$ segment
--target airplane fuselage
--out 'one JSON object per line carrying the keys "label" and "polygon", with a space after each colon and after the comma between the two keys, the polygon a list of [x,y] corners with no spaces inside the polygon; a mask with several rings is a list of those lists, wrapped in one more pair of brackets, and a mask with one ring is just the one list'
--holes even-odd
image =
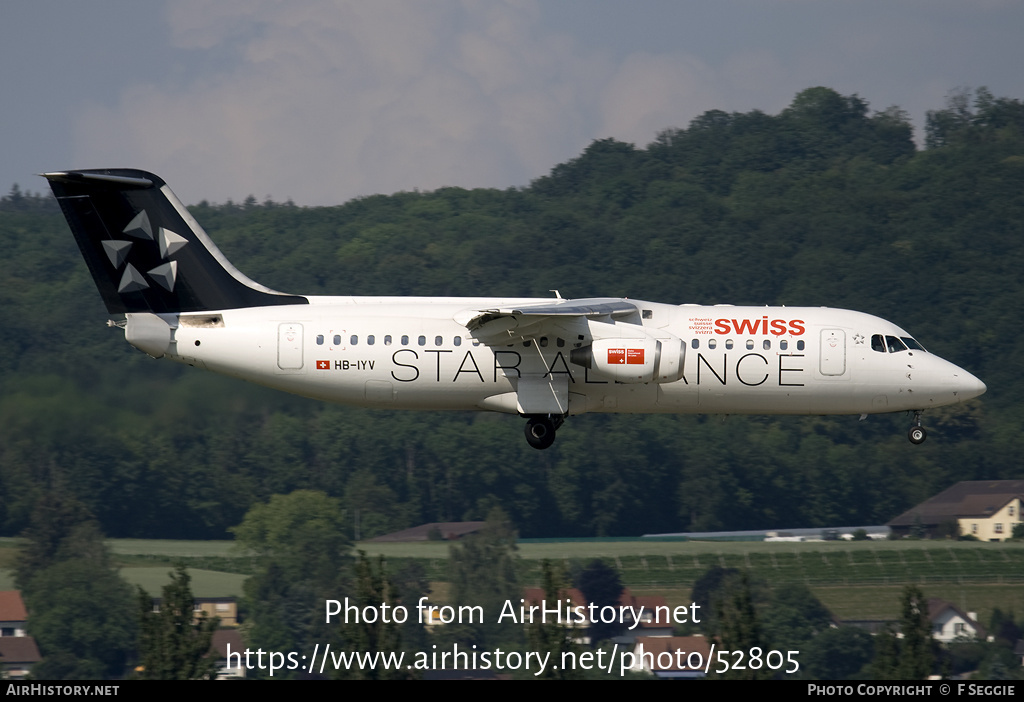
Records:
{"label": "airplane fuselage", "polygon": [[876,316],[841,309],[672,305],[631,300],[641,310],[643,335],[682,340],[680,378],[671,382],[619,380],[601,368],[587,368],[574,362],[572,352],[601,339],[632,338],[642,335],[634,326],[573,317],[551,326],[545,336],[501,344],[479,342],[457,319],[468,310],[538,304],[539,299],[308,297],[310,304],[238,309],[180,315],[166,357],[304,396],[359,406],[403,409],[485,410],[530,414],[517,400],[523,379],[566,387],[569,415],[587,412],[681,413],[866,414],[920,409],[951,404],[979,394],[981,382],[955,365],[916,347],[879,348],[875,338],[911,339],[909,333]]}
{"label": "airplane fuselage", "polygon": [[588,412],[671,413],[865,414],[913,410],[917,419],[908,436],[914,444],[926,440],[919,411],[963,401],[984,393],[985,385],[969,373],[929,353],[904,330],[876,316],[838,309],[672,305],[620,298],[542,299],[387,297],[321,297],[280,293],[254,282],[234,268],[164,182],[152,173],[131,169],[98,169],[46,173],[110,315],[122,315],[127,341],[147,353],[306,396],[359,406],[400,409],[499,411],[526,416],[525,438],[534,448],[548,448],[566,416]]}

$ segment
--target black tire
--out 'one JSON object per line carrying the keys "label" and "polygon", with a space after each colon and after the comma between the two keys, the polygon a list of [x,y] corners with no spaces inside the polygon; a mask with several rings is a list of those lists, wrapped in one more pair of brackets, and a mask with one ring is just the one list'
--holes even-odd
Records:
{"label": "black tire", "polygon": [[531,447],[541,450],[548,448],[554,443],[556,431],[554,424],[548,417],[536,417],[529,419],[525,427],[525,436]]}
{"label": "black tire", "polygon": [[910,442],[916,445],[923,443],[927,439],[927,434],[924,428],[919,426],[914,426],[909,430],[908,435]]}

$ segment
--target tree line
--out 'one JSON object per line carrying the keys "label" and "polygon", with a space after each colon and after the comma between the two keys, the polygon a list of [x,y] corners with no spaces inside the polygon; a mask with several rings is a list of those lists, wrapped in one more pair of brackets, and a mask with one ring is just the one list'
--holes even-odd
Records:
{"label": "tree line", "polygon": [[910,330],[927,348],[982,377],[990,392],[967,405],[925,413],[930,441],[914,448],[904,438],[908,417],[835,418],[579,415],[561,429],[555,448],[538,454],[521,441],[521,419],[496,415],[368,411],[308,401],[150,359],[126,345],[119,331],[104,328],[106,314],[64,222],[49,199],[14,190],[0,200],[0,387],[0,534],[23,531],[38,498],[59,488],[84,503],[110,537],[223,538],[254,504],[297,490],[318,490],[340,501],[346,535],[364,538],[426,522],[481,519],[499,505],[525,536],[592,536],[721,529],[781,528],[882,523],[958,480],[1021,478],[1021,317],[1024,217],[1024,104],[983,90],[956,94],[927,117],[925,148],[916,148],[908,116],[896,107],[872,112],[864,99],[816,87],[802,92],[780,114],[707,112],[683,128],[664,130],[646,148],[605,138],[521,189],[448,189],[359,198],[335,207],[302,208],[270,201],[198,205],[190,209],[231,261],[252,278],[279,290],[312,294],[525,295],[621,296],[670,302],[837,306],[874,313]]}
{"label": "tree line", "polygon": [[[563,656],[580,661],[585,653],[614,656],[613,640],[625,633],[630,621],[596,616],[581,623],[554,617],[515,617],[527,603],[520,574],[516,530],[500,507],[492,510],[481,530],[449,546],[448,593],[439,599],[416,560],[397,568],[355,549],[339,527],[343,512],[338,501],[318,491],[298,491],[254,505],[233,530],[240,552],[252,558],[253,574],[246,580],[240,605],[243,646],[237,653],[251,678],[416,679],[437,671],[472,668],[531,679],[614,678],[620,674],[620,661],[606,668],[562,666]],[[189,576],[183,565],[175,568],[156,608],[150,595],[138,587],[135,597],[114,566],[91,516],[79,502],[61,495],[49,495],[37,504],[16,565],[16,577],[29,609],[29,629],[45,658],[31,670],[34,679],[213,679],[219,658],[210,648],[218,620],[195,614]],[[975,670],[984,678],[1020,678],[1022,671],[1012,652],[1024,625],[1011,612],[993,611],[990,624],[991,641],[973,640],[942,646],[932,639],[928,604],[919,588],[910,584],[901,593],[901,616],[874,636],[862,627],[837,624],[828,609],[802,584],[772,585],[743,570],[712,565],[696,582],[690,595],[692,618],[674,625],[675,635],[703,635],[721,650],[749,655],[722,671],[716,658],[709,677],[727,679],[922,680],[931,675],[949,676]],[[614,566],[598,559],[566,569],[545,560],[541,568],[544,607],[553,610],[574,586],[597,611],[617,610],[625,585]],[[425,601],[451,612],[441,626],[427,626]],[[435,658],[434,651],[471,652],[477,664]],[[551,662],[538,670],[518,664],[528,652]],[[406,665],[386,665],[380,656],[402,655]],[[325,655],[323,668],[305,662],[319,650]],[[510,666],[495,657],[503,651],[513,658]],[[345,657],[355,655],[371,662],[355,665]]]}

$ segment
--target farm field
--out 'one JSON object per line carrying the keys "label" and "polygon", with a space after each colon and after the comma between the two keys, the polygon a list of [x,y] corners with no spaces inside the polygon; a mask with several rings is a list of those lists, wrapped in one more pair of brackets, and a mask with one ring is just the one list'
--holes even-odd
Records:
{"label": "farm field", "polygon": [[[1024,544],[1000,544],[946,541],[790,542],[698,542],[631,540],[612,541],[581,540],[560,542],[520,542],[521,572],[526,580],[538,580],[540,560],[547,559],[570,566],[572,562],[601,558],[614,565],[633,588],[688,587],[711,566],[747,569],[769,582],[801,582],[809,586],[882,585],[987,582],[1024,585]],[[370,555],[380,555],[397,564],[408,557],[425,561],[431,578],[444,580],[448,546],[442,543],[387,544],[360,544]]]}
{"label": "farm field", "polygon": [[[889,619],[897,617],[900,589],[910,583],[919,585],[927,597],[942,597],[965,611],[977,611],[984,622],[994,607],[1024,612],[1024,544],[941,541],[794,542],[718,542],[631,540],[573,540],[559,541],[519,542],[520,580],[525,584],[539,584],[541,560],[549,559],[568,568],[599,557],[617,568],[626,584],[637,594],[662,594],[671,605],[688,604],[691,585],[711,566],[745,569],[772,585],[796,582],[806,584],[839,619]],[[249,558],[236,552],[231,541],[187,541],[116,539],[107,541],[126,580],[156,593],[166,580],[169,569],[179,559],[191,569],[195,594],[206,596],[238,595],[253,565]],[[398,568],[408,560],[421,561],[434,584],[435,596],[442,600],[447,589],[448,542],[417,543],[362,543],[355,546],[373,556],[383,555],[391,568]],[[0,590],[13,587],[10,569],[18,540],[0,538]]]}

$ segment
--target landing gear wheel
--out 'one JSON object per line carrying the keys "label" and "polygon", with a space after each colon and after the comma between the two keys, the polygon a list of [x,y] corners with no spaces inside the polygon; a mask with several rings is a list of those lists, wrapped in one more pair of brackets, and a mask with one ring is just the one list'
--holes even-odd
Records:
{"label": "landing gear wheel", "polygon": [[927,437],[927,434],[921,423],[921,416],[922,412],[919,409],[914,412],[914,417],[915,425],[909,430],[908,437],[911,443],[918,445],[924,442]]}
{"label": "landing gear wheel", "polygon": [[920,426],[914,426],[909,430],[908,435],[910,442],[916,445],[923,443],[927,439],[927,434],[924,428]]}
{"label": "landing gear wheel", "polygon": [[555,440],[556,432],[556,425],[549,417],[534,417],[529,419],[525,427],[525,435],[528,442],[533,448],[542,450],[551,446]]}

